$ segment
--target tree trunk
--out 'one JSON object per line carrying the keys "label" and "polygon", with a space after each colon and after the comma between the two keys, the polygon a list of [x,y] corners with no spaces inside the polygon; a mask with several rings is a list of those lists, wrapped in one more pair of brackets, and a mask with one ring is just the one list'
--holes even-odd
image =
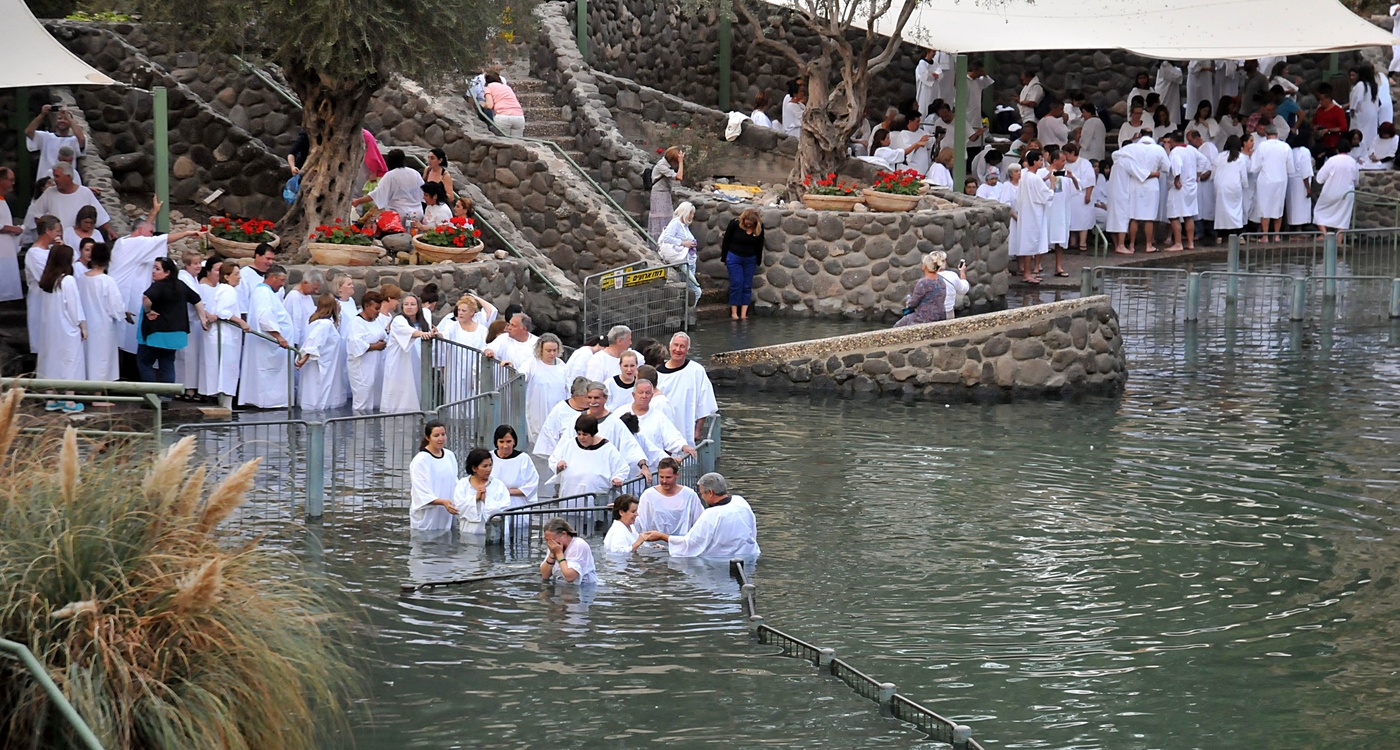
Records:
{"label": "tree trunk", "polygon": [[[807,175],[825,175],[842,170],[849,158],[848,143],[852,134],[858,130],[864,113],[868,86],[865,60],[849,60],[849,55],[829,44],[825,55],[808,63],[806,70],[808,101],[802,120],[796,165],[788,180],[788,199],[801,199],[803,181]],[[842,78],[834,89],[831,85],[832,60],[841,60],[840,70]]]}
{"label": "tree trunk", "polygon": [[305,260],[303,246],[314,227],[348,218],[356,180],[363,162],[365,147],[361,133],[363,120],[373,94],[382,85],[377,76],[356,80],[335,80],[324,76],[314,69],[297,61],[282,64],[289,83],[301,99],[303,108],[302,126],[310,140],[310,152],[301,172],[301,185],[296,200],[280,223],[283,253],[288,253],[288,259]]}

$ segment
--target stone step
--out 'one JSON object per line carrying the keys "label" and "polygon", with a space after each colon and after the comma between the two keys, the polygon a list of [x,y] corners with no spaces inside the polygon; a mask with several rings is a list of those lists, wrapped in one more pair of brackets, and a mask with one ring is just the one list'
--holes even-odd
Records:
{"label": "stone step", "polygon": [[549,140],[571,135],[568,124],[557,122],[546,122],[542,123],[532,122],[527,118],[525,132],[527,137]]}
{"label": "stone step", "polygon": [[549,107],[558,109],[552,93],[546,91],[528,92],[517,92],[517,98],[522,107],[528,110],[537,107]]}
{"label": "stone step", "polygon": [[702,303],[695,310],[695,318],[701,320],[712,320],[730,318],[731,312],[726,299],[719,302],[704,302],[702,297]]}
{"label": "stone step", "polygon": [[528,78],[521,78],[510,81],[510,87],[516,92],[517,97],[522,93],[548,92],[553,88],[546,82],[538,79]]}

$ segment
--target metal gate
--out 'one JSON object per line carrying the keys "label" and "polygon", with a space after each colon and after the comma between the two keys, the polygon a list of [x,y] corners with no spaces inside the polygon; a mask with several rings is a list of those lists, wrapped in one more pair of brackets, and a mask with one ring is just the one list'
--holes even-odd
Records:
{"label": "metal gate", "polygon": [[662,339],[677,331],[687,330],[692,305],[689,266],[684,263],[650,267],[643,261],[585,277],[583,281],[583,332],[585,340],[605,334],[611,326],[626,325],[632,330],[634,337],[648,337]]}

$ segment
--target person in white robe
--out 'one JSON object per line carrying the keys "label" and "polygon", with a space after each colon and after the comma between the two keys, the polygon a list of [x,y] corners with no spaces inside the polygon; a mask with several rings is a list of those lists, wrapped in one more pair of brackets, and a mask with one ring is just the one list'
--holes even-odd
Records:
{"label": "person in white robe", "polygon": [[1170,222],[1173,240],[1172,245],[1166,248],[1166,252],[1178,252],[1184,249],[1194,249],[1195,217],[1199,214],[1198,196],[1200,179],[1209,174],[1210,165],[1197,149],[1188,144],[1177,142],[1175,136],[1170,136],[1163,142],[1169,153],[1171,182],[1167,193],[1168,205],[1168,218]]}
{"label": "person in white robe", "polygon": [[1215,201],[1214,164],[1220,150],[1200,131],[1187,130],[1186,141],[1199,152],[1208,169],[1198,181],[1197,190],[1197,204],[1199,217],[1205,224],[1204,229],[1206,244],[1213,244],[1214,240]]}
{"label": "person in white robe", "polygon": [[40,353],[43,342],[43,309],[39,287],[39,280],[47,264],[51,249],[61,243],[62,226],[58,219],[49,214],[36,219],[37,238],[26,252],[24,260],[24,271],[27,291],[26,306],[29,346],[31,353]]}
{"label": "person in white robe", "polygon": [[688,445],[692,447],[702,438],[701,431],[705,420],[718,411],[713,389],[703,365],[687,358],[691,343],[689,335],[678,331],[670,340],[668,349],[670,356],[667,362],[657,368],[659,389],[668,399],[674,424]]}
{"label": "person in white robe", "polygon": [[1037,173],[1052,192],[1052,199],[1045,211],[1047,241],[1054,253],[1055,259],[1055,275],[1064,277],[1069,275],[1063,268],[1063,252],[1068,245],[1070,236],[1070,198],[1075,179],[1067,168],[1067,159],[1063,150],[1055,150],[1053,159],[1042,159],[1042,167]]}
{"label": "person in white robe", "polygon": [[299,283],[287,292],[282,302],[291,320],[291,331],[288,338],[294,346],[300,347],[305,339],[305,332],[311,317],[317,306],[317,302],[324,279],[323,274],[314,268],[304,272]]}
{"label": "person in white robe", "polygon": [[542,426],[537,440],[532,441],[532,453],[542,457],[548,457],[560,441],[560,435],[566,435],[568,430],[589,407],[587,396],[589,381],[586,377],[577,377],[570,382],[570,397],[559,403],[548,414]]}
{"label": "person in white robe", "polygon": [[526,412],[527,426],[531,442],[536,441],[551,411],[561,402],[569,398],[570,392],[567,376],[567,364],[558,356],[563,344],[554,334],[545,333],[537,339],[534,355],[523,366],[520,371],[526,380]]}
{"label": "person in white robe", "polygon": [[116,381],[120,378],[117,345],[121,325],[127,321],[126,302],[116,282],[106,274],[111,254],[110,248],[104,244],[94,247],[88,272],[77,278],[77,288],[81,301],[87,326],[87,336],[84,342],[84,353],[87,381]]}
{"label": "person in white robe", "polygon": [[696,456],[696,450],[685,442],[684,438],[663,410],[653,402],[657,395],[655,386],[648,380],[639,378],[633,390],[633,402],[620,409],[619,414],[630,414],[637,418],[638,434],[651,449],[647,455],[648,466],[657,467],[665,457]]}
{"label": "person in white robe", "polygon": [[598,436],[599,422],[594,418],[586,414],[579,417],[574,424],[574,437],[560,441],[549,456],[548,464],[555,473],[548,481],[558,487],[557,496],[562,498],[584,494],[603,493],[624,483],[630,472],[626,462],[613,443]]}
{"label": "person in white robe", "polygon": [[1155,223],[1162,211],[1162,175],[1169,173],[1170,164],[1166,151],[1150,137],[1145,136],[1119,150],[1132,153],[1130,177],[1131,198],[1128,238],[1128,247],[1135,247],[1138,226],[1142,227],[1146,252],[1154,252]]}
{"label": "person in white robe", "polygon": [[529,316],[522,312],[518,312],[511,317],[505,331],[487,345],[484,351],[485,356],[509,364],[517,369],[533,357],[537,336],[530,332],[532,322]]}
{"label": "person in white robe", "polygon": [[631,404],[633,400],[633,389],[637,381],[637,374],[640,356],[635,350],[627,350],[619,359],[619,372],[603,381],[607,390],[606,409],[611,412]]}
{"label": "person in white robe", "polygon": [[288,379],[290,363],[288,353],[291,346],[283,332],[291,329],[290,319],[276,294],[287,278],[284,267],[273,265],[251,299],[248,323],[250,330],[271,338],[271,342],[259,336],[247,336],[243,350],[239,399],[239,404],[266,409],[287,407],[291,402]]}
{"label": "person in white robe", "polygon": [[1306,225],[1313,224],[1311,191],[1314,172],[1313,159],[1310,149],[1302,145],[1303,139],[1291,137],[1293,163],[1290,171],[1285,206],[1285,223],[1300,232]]}
{"label": "person in white robe", "polygon": [[930,106],[934,100],[939,98],[942,87],[941,80],[946,71],[939,66],[938,53],[935,49],[924,49],[922,55],[915,68],[915,96],[918,112],[922,115],[928,115]]}
{"label": "person in white robe", "polygon": [[154,222],[162,206],[161,200],[155,199],[147,216],[136,224],[128,236],[117,239],[112,245],[112,256],[108,274],[116,281],[126,300],[128,312],[132,313],[131,324],[123,326],[119,347],[123,351],[134,355],[137,350],[137,329],[142,313],[142,295],[150,284],[152,264],[157,259],[168,255],[170,246],[184,239],[201,236],[204,232],[200,230],[190,230],[160,235],[154,234]]}
{"label": "person in white robe", "polygon": [[801,121],[806,109],[806,94],[805,86],[800,88],[790,98],[785,100],[781,112],[781,120],[784,133],[791,137],[799,137],[801,130]]}
{"label": "person in white robe", "polygon": [[548,552],[539,569],[543,582],[549,582],[557,578],[564,583],[590,587],[599,583],[591,549],[586,542],[579,539],[574,529],[563,518],[553,518],[545,523],[542,534],[548,548]]}
{"label": "person in white robe", "polygon": [[300,346],[301,353],[296,362],[301,377],[298,389],[298,403],[304,412],[339,408],[344,405],[349,395],[344,371],[346,366],[345,342],[339,330],[341,324],[339,300],[328,294],[322,294],[303,333],[303,340]]}
{"label": "person in white robe", "polygon": [[1134,249],[1124,244],[1131,224],[1132,186],[1134,172],[1138,169],[1132,152],[1125,148],[1119,148],[1113,155],[1107,181],[1107,189],[1102,194],[1106,201],[1105,230],[1112,235],[1115,243],[1114,252],[1120,254],[1133,254]]}
{"label": "person in white robe", "polygon": [[[1388,14],[1391,20],[1393,33],[1400,33],[1400,3],[1390,5]],[[1392,45],[1392,57],[1389,63],[1388,70],[1390,73],[1400,72],[1400,44]]]}
{"label": "person in white robe", "polygon": [[1249,169],[1250,159],[1246,147],[1239,136],[1231,136],[1227,139],[1225,148],[1217,157],[1212,168],[1212,181],[1215,185],[1215,230],[1230,233],[1244,227],[1248,211]]}
{"label": "person in white robe", "polygon": [[1108,207],[1109,183],[1108,178],[1101,170],[1096,168],[1096,174],[1093,204],[1092,203],[1095,225],[1105,232],[1107,227]]}
{"label": "person in white robe", "polygon": [[1367,66],[1359,66],[1352,69],[1349,74],[1352,83],[1348,108],[1350,128],[1362,132],[1362,141],[1358,150],[1361,155],[1368,154],[1372,142],[1376,139],[1380,122],[1379,118],[1380,114],[1379,89],[1370,74]]}
{"label": "person in white robe", "polygon": [[904,151],[904,168],[914,170],[921,177],[927,174],[931,162],[930,145],[933,139],[921,129],[921,118],[912,115],[917,113],[912,113],[905,120],[905,129],[890,132],[890,147]]}
{"label": "person in white robe", "polygon": [[[499,481],[506,487],[511,508],[532,504],[538,500],[539,477],[533,458],[527,453],[517,450],[519,442],[515,429],[509,425],[500,425],[495,429],[491,476]],[[527,517],[518,517],[515,524],[507,524],[507,528],[515,532],[528,531],[529,523]]]}
{"label": "person in white robe", "polygon": [[1349,228],[1354,204],[1354,193],[1359,176],[1359,170],[1354,159],[1349,155],[1350,145],[1343,139],[1337,146],[1338,153],[1326,160],[1316,173],[1316,181],[1322,185],[1313,214],[1313,223],[1324,232],[1331,230],[1341,231]]}
{"label": "person in white robe", "polygon": [[447,430],[441,422],[434,420],[425,425],[424,436],[419,450],[410,463],[410,528],[419,531],[442,532],[450,530],[459,511],[455,501],[455,493],[458,482],[458,462],[454,453],[446,448]]}
{"label": "person in white robe", "polygon": [[1053,191],[1037,173],[1042,164],[1043,159],[1039,150],[1032,149],[1026,153],[1015,206],[1018,228],[1014,245],[1009,245],[1009,255],[1018,259],[1022,280],[1026,284],[1040,284],[1041,278],[1033,272],[1036,257],[1049,251],[1047,210],[1054,196]]}
{"label": "person in white robe", "polygon": [[[187,346],[176,352],[175,369],[175,382],[181,383],[185,386],[186,398],[192,397],[198,392],[199,378],[199,368],[202,357],[201,353],[203,337],[197,334],[203,331],[201,320],[193,305],[187,305],[187,315],[190,333]],[[186,251],[181,258],[182,266],[178,274],[179,280],[198,295],[201,291],[201,285],[198,278],[203,264],[203,255],[194,251]]]}
{"label": "person in white robe", "polygon": [[588,365],[593,355],[607,346],[606,337],[599,337],[580,346],[570,355],[567,361],[566,377],[568,383],[572,384],[575,378],[586,377]]}
{"label": "person in white robe", "polygon": [[1194,113],[1203,101],[1209,106],[1218,100],[1215,87],[1215,60],[1192,60],[1187,64],[1186,83],[1186,94],[1185,107]]}
{"label": "person in white robe", "polygon": [[216,397],[223,408],[230,408],[233,398],[237,393],[244,331],[248,329],[246,321],[241,317],[237,288],[241,282],[241,268],[235,261],[225,261],[219,268],[219,283],[213,293],[211,303],[206,304],[206,311],[214,320],[203,334],[202,360],[200,394]]}
{"label": "person in white robe", "polygon": [[23,290],[18,259],[20,244],[19,238],[24,232],[24,227],[15,221],[6,199],[13,191],[15,183],[15,172],[7,167],[0,166],[0,302],[23,299]]}
{"label": "person in white robe", "polygon": [[984,182],[978,186],[975,197],[998,202],[1002,187],[1000,183],[999,168],[993,167],[987,171]]}
{"label": "person in white robe", "polygon": [[1236,60],[1216,59],[1214,63],[1214,91],[1215,97],[1238,97],[1240,83],[1239,76],[1239,71],[1242,65],[1242,61]]}
{"label": "person in white robe", "polygon": [[1156,93],[1160,96],[1162,105],[1168,112],[1171,124],[1174,127],[1182,121],[1182,84],[1185,77],[1181,68],[1172,62],[1163,60],[1158,68],[1154,89]]}
{"label": "person in white robe", "polygon": [[[77,282],[72,275],[73,250],[65,245],[55,245],[49,254],[39,280],[33,291],[38,295],[42,318],[41,334],[44,342],[38,353],[36,375],[39,379],[82,380],[86,377],[84,341],[87,337],[86,319]],[[82,404],[69,402],[61,408],[71,412],[82,411]]]}
{"label": "person in white robe", "polygon": [[1378,171],[1394,169],[1397,146],[1400,142],[1400,137],[1397,136],[1394,124],[1388,121],[1383,121],[1378,129],[1377,137],[1372,143],[1368,151],[1358,159],[1360,169],[1364,171]]}
{"label": "person in white robe", "polygon": [[1084,121],[1079,130],[1078,139],[1082,158],[1095,162],[1101,162],[1106,156],[1106,127],[1104,121],[1098,116],[1096,107],[1087,102],[1081,110]]}
{"label": "person in white robe", "polygon": [[496,312],[494,307],[474,295],[464,294],[458,300],[452,313],[439,322],[437,327],[438,337],[460,346],[435,346],[438,352],[436,366],[442,370],[445,403],[461,402],[478,394],[477,385],[481,363],[479,354],[486,346],[489,321],[483,323],[482,318],[494,319]]}
{"label": "person in white robe", "polygon": [[753,559],[761,555],[756,536],[756,524],[752,508],[742,496],[730,494],[724,477],[717,473],[707,473],[697,481],[698,494],[707,507],[685,535],[672,535],[657,531],[648,531],[643,534],[644,541],[665,541],[672,557],[694,557],[724,559]]}
{"label": "person in white robe", "polygon": [[387,346],[384,352],[383,372],[380,399],[380,410],[385,413],[420,412],[421,402],[422,357],[422,339],[435,337],[435,333],[423,315],[419,298],[413,294],[405,294],[401,301],[400,312],[392,317],[387,334]]}
{"label": "person in white robe", "polygon": [[636,525],[636,519],[638,515],[638,500],[634,495],[624,494],[614,500],[612,509],[613,521],[604,539],[603,547],[608,554],[625,555],[634,552],[643,543]]}
{"label": "person in white robe", "polygon": [[1078,144],[1070,143],[1065,148],[1067,172],[1075,178],[1067,183],[1070,216],[1069,221],[1069,230],[1077,235],[1077,246],[1082,250],[1088,250],[1088,232],[1095,224],[1092,205],[1096,190],[1096,175],[1093,164],[1087,159],[1081,156],[1082,149]]}
{"label": "person in white robe", "polygon": [[378,411],[383,375],[383,353],[387,346],[387,332],[385,327],[378,319],[384,297],[377,291],[369,290],[362,296],[360,314],[350,319],[350,329],[346,335],[347,367],[352,397],[352,408],[357,412]]}
{"label": "person in white robe", "polygon": [[457,519],[461,534],[482,535],[486,533],[491,516],[512,507],[508,489],[501,480],[492,476],[494,462],[490,451],[482,448],[470,450],[466,460],[466,474],[457,482],[453,497],[453,503],[459,511]]}
{"label": "person in white robe", "polygon": [[704,504],[694,490],[679,483],[679,463],[674,459],[663,459],[657,467],[657,485],[646,489],[640,499],[640,507],[636,527],[642,531],[657,531],[670,535],[685,535],[699,518],[704,509]]}
{"label": "person in white robe", "polygon": [[1261,220],[1261,231],[1266,235],[1274,231],[1276,241],[1283,239],[1277,233],[1281,231],[1288,180],[1293,168],[1292,151],[1284,141],[1279,139],[1277,130],[1271,127],[1265,140],[1256,144],[1251,160],[1251,171],[1257,173],[1255,204]]}
{"label": "person in white robe", "polygon": [[632,335],[630,328],[624,325],[614,325],[606,335],[607,345],[589,357],[584,375],[591,380],[604,382],[621,372],[621,357],[631,349]]}

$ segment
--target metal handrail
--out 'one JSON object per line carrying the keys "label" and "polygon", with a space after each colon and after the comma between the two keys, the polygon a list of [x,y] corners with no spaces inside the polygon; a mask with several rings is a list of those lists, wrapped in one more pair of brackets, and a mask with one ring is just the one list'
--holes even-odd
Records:
{"label": "metal handrail", "polygon": [[247,61],[239,55],[234,54],[233,59],[239,63],[245,71],[250,72],[288,103],[299,108],[303,108],[303,104],[297,96],[263,71]]}
{"label": "metal handrail", "polygon": [[104,750],[101,742],[54,682],[51,677],[29,648],[22,643],[0,638],[0,650],[12,654],[24,665],[75,731],[88,750]]}
{"label": "metal handrail", "polygon": [[[26,389],[23,398],[28,399],[85,401],[90,402],[102,401],[140,403],[150,405],[154,411],[153,434],[157,436],[161,433],[163,406],[160,396],[174,397],[184,393],[184,385],[177,383],[156,383],[117,381],[64,380],[18,377],[14,378],[0,378],[0,387]],[[136,437],[147,436],[144,432],[97,430],[79,430],[80,435],[112,435]],[[58,392],[73,391],[75,395],[63,395],[59,397]],[[41,428],[26,428],[30,432],[43,430]],[[48,394],[40,391],[53,391]]]}
{"label": "metal handrail", "polygon": [[[564,149],[552,141],[522,136],[521,140],[550,148],[570,165],[594,188],[596,192],[622,216],[651,247],[658,247],[657,240],[643,227],[598,184],[585,169],[572,159]],[[469,94],[465,97],[470,101],[478,116],[492,132],[502,137],[507,137],[486,114],[480,103],[475,97]]]}

